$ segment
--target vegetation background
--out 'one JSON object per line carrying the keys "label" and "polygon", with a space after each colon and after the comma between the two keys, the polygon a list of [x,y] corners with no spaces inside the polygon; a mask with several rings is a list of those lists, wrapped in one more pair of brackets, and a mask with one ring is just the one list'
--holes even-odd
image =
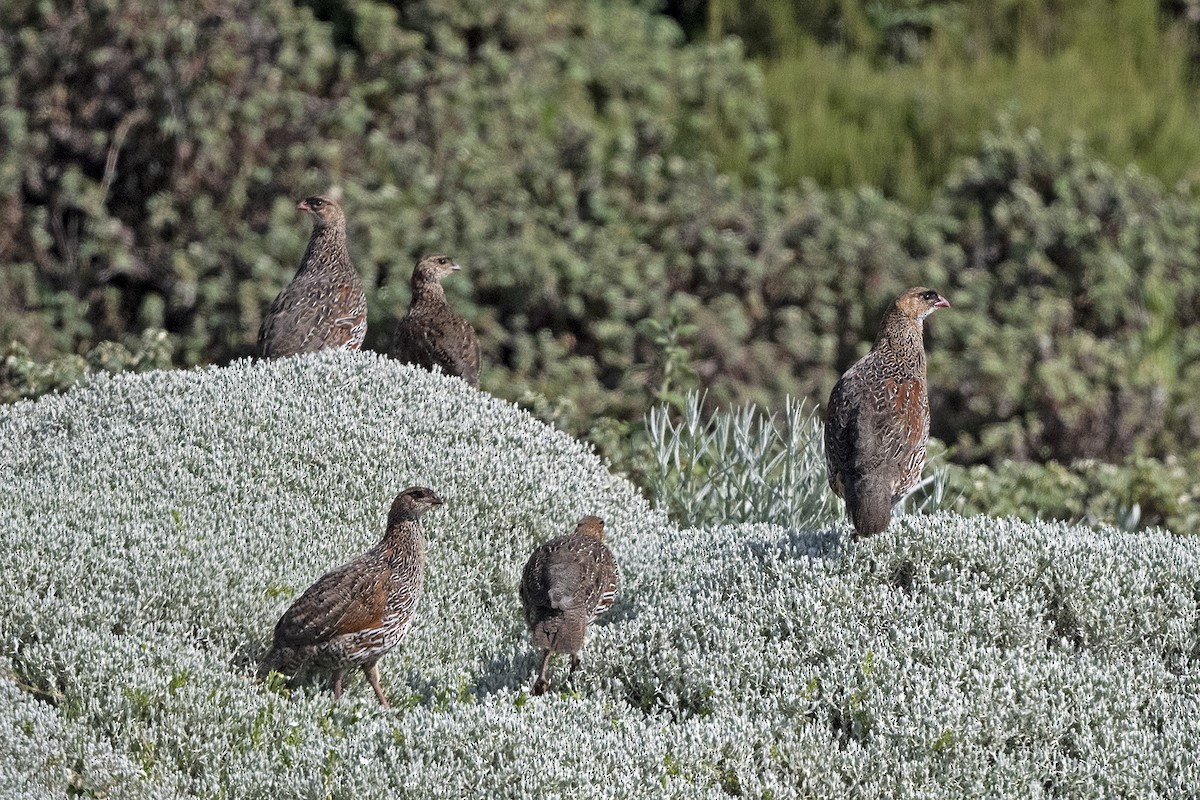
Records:
{"label": "vegetation background", "polygon": [[[934,285],[955,303],[928,325],[936,468],[914,504],[964,512],[1199,529],[1200,212],[1196,187],[1200,6],[1192,0],[784,0],[637,2],[629,0],[0,0],[0,392],[6,402],[57,392],[91,374],[232,363],[229,367],[93,378],[84,390],[0,407],[0,605],[0,784],[29,795],[112,797],[443,796],[470,775],[497,798],[561,792],[610,797],[822,796],[840,793],[947,796],[1195,795],[1200,648],[1199,538],[980,517],[908,515],[882,536],[848,549],[839,511],[823,483],[818,407],[840,372],[869,347],[884,306],[908,284]],[[316,575],[362,547],[394,487],[433,484],[448,502],[430,526],[428,595],[411,638],[383,667],[397,710],[379,710],[359,680],[337,704],[326,691],[251,683],[276,615]],[[408,299],[408,272],[420,253],[443,250],[468,267],[446,289],[482,336],[485,394],[366,352],[247,362],[263,311],[296,267],[310,230],[294,202],[312,192],[338,192],[349,212],[352,254],[369,290],[369,346],[379,350]],[[622,606],[593,632],[578,692],[526,698],[535,658],[524,641],[514,587],[522,556],[586,511],[606,516],[623,573]],[[637,487],[579,442],[505,402],[594,443]]]}
{"label": "vegetation background", "polygon": [[869,346],[885,303],[914,282],[934,285],[955,303],[927,329],[935,436],[947,443],[952,495],[961,510],[1160,524],[1187,531],[1200,431],[1200,210],[1194,185],[1200,147],[1200,6],[1190,0],[888,0],[601,2],[434,0],[394,3],[365,0],[0,0],[0,342],[8,342],[0,389],[10,401],[73,384],[84,372],[219,363],[250,353],[263,310],[293,272],[309,233],[294,201],[312,192],[339,192],[349,212],[352,253],[369,289],[369,346],[380,349],[407,302],[408,271],[422,252],[448,251],[468,268],[447,285],[452,302],[476,324],[485,352],[484,388],[590,440],[634,476],[645,469],[642,417],[656,403],[683,410],[685,391],[705,387],[710,409],[748,402],[779,411],[788,396],[822,403],[838,374]]}

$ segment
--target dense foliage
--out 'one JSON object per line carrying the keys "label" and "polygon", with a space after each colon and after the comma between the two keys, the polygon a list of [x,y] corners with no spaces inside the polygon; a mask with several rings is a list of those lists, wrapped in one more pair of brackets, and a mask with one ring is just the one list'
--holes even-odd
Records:
{"label": "dense foliage", "polygon": [[14,402],[21,399],[35,398],[47,393],[66,389],[83,383],[85,379],[98,372],[113,374],[124,372],[138,372],[168,368],[172,365],[170,339],[163,330],[147,329],[136,344],[130,347],[114,342],[103,342],[90,349],[85,355],[67,354],[48,361],[37,360],[21,342],[13,341],[0,352],[0,402]]}
{"label": "dense foliage", "polygon": [[[689,798],[863,795],[897,797],[1188,796],[1197,769],[1200,598],[1192,588],[1200,563],[1200,539],[942,515],[904,517],[885,535],[852,545],[845,526],[798,529],[762,523],[678,531],[577,441],[466,385],[365,354],[330,353],[281,361],[98,379],[90,388],[0,408],[0,476],[10,493],[0,513],[0,785],[36,797],[458,797],[464,786],[489,797]],[[447,503],[427,516],[427,589],[407,642],[381,662],[382,681],[396,707],[384,711],[359,676],[339,702],[318,683],[289,692],[251,680],[277,614],[315,576],[375,541],[392,492],[417,481],[435,487]],[[592,628],[575,691],[527,697],[537,660],[525,637],[515,590],[519,569],[534,544],[565,531],[582,512],[605,516],[625,588],[607,621]]]}
{"label": "dense foliage", "polygon": [[299,261],[310,225],[293,203],[312,191],[339,191],[349,213],[351,250],[370,294],[368,344],[381,349],[407,300],[409,271],[419,253],[451,252],[467,269],[446,281],[452,303],[474,322],[484,346],[483,388],[607,445],[658,400],[680,404],[683,390],[704,386],[713,401],[781,408],[786,395],[821,404],[839,373],[868,347],[886,303],[909,284],[935,285],[955,304],[927,325],[935,432],[964,460],[1160,457],[1200,444],[1200,402],[1193,393],[1200,354],[1199,206],[1188,196],[1132,169],[1112,167],[1086,148],[1002,129],[956,163],[927,210],[914,211],[871,189],[785,188],[772,175],[774,144],[764,85],[736,39],[688,44],[673,21],[621,2],[311,2],[2,0],[0,21],[0,341],[18,340],[2,380],[4,396],[29,396],[73,382],[79,358],[111,339],[137,358],[142,330],[165,328],[175,364],[220,363],[250,352],[263,311]]}
{"label": "dense foliage", "polygon": [[989,138],[979,157],[965,162],[949,181],[934,209],[955,262],[947,281],[957,313],[940,316],[930,325],[935,334],[933,378],[938,435],[979,457],[1001,453],[1035,459],[1101,458],[1116,461],[1129,454],[1160,454],[1191,449],[1200,441],[1200,404],[1194,391],[1200,372],[1200,206],[1132,169],[1118,170],[1088,157],[1081,147],[1052,152],[1033,132],[1021,137]]}
{"label": "dense foliage", "polygon": [[0,248],[6,303],[0,315],[0,336],[18,336],[42,356],[155,325],[177,334],[183,364],[249,353],[264,308],[296,266],[309,223],[292,209],[297,198],[314,191],[340,190],[350,215],[352,251],[370,291],[370,342],[382,344],[406,301],[409,271],[419,253],[449,251],[467,268],[447,289],[480,330],[494,374],[484,381],[515,397],[543,395],[572,402],[577,419],[599,412],[640,415],[642,388],[654,383],[655,331],[637,324],[648,317],[670,318],[673,283],[688,281],[699,259],[711,273],[722,263],[719,229],[737,224],[744,201],[698,149],[716,139],[753,162],[770,142],[755,75],[734,43],[681,49],[673,23],[618,4],[526,2],[490,7],[474,4],[404,3],[401,11],[367,0],[345,4],[335,27],[286,2],[110,2],[0,5],[0,104],[7,122],[0,130],[0,194],[9,224]]}
{"label": "dense foliage", "polygon": [[941,496],[937,508],[952,510],[965,515],[1014,516],[1027,520],[1054,519],[1095,526],[1115,526],[1130,530],[1147,527],[1162,527],[1179,534],[1200,535],[1200,509],[1196,508],[1200,490],[1196,457],[1185,459],[1134,458],[1120,466],[1084,459],[1066,465],[1055,462],[1043,464],[1007,461],[994,467],[947,465],[941,475]]}

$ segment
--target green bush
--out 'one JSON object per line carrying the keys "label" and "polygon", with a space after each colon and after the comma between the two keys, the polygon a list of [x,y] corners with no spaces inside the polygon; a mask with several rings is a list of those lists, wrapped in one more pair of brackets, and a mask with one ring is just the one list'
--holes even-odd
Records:
{"label": "green bush", "polygon": [[1116,170],[1077,146],[1063,151],[1047,147],[1035,131],[989,137],[978,156],[963,163],[941,193],[931,214],[947,242],[948,288],[954,308],[930,325],[930,376],[935,435],[954,445],[958,458],[995,460],[999,454],[1025,459],[1071,461],[1087,457],[1119,462],[1132,455],[1160,456],[1188,450],[1200,442],[1200,409],[1194,393],[1200,362],[1200,207],[1183,193],[1168,191],[1135,169]]}
{"label": "green bush", "polygon": [[[339,190],[350,215],[350,248],[369,292],[369,345],[381,350],[408,299],[409,270],[418,253],[448,251],[467,267],[446,289],[482,336],[485,389],[616,451],[647,408],[703,386],[716,403],[779,409],[787,396],[822,404],[838,375],[869,347],[886,304],[906,286],[927,283],[950,295],[955,308],[927,325],[935,431],[962,460],[1158,457],[1200,443],[1200,413],[1188,388],[1197,381],[1197,205],[1136,171],[1114,169],[1081,145],[1065,149],[1003,130],[962,163],[920,215],[873,190],[781,189],[771,170],[774,147],[762,78],[734,40],[688,45],[673,22],[627,4],[535,1],[493,6],[472,2],[254,4],[239,0],[61,4],[0,2],[0,298],[0,341],[19,341],[19,363],[50,363],[69,383],[84,355],[106,340],[130,344],[142,329],[168,330],[176,364],[220,362],[251,352],[262,314],[299,260],[309,229],[293,202],[309,192]],[[7,396],[34,394],[54,380],[9,376]]]}
{"label": "green bush", "polygon": [[324,94],[342,79],[338,56],[321,27],[286,1],[197,3],[186,0],[162,2],[27,3],[14,0],[0,4],[0,206],[11,234],[0,239],[0,291],[11,300],[0,311],[0,341],[20,336],[37,357],[76,351],[153,326],[178,334],[184,363],[242,352],[253,341],[259,315],[297,262],[307,233],[303,221],[289,211],[304,189],[331,183],[327,162],[346,121]]}
{"label": "green bush", "polygon": [[[292,208],[295,196],[339,186],[350,215],[351,249],[369,290],[369,345],[382,348],[406,302],[409,271],[417,253],[451,251],[467,269],[446,288],[480,333],[485,353],[484,387],[576,430],[590,430],[601,417],[637,421],[649,404],[707,382],[721,401],[766,403],[786,395],[818,397],[833,383],[836,365],[870,336],[887,298],[923,271],[905,246],[909,214],[871,192],[780,194],[765,169],[773,144],[758,76],[734,42],[683,47],[673,23],[623,5],[529,3],[492,9],[463,4],[404,4],[402,11],[362,0],[332,11],[328,27],[281,2],[252,7],[229,0],[220,13],[183,2],[119,14],[102,3],[61,16],[52,5],[6,14],[0,106],[11,109],[0,192],[33,238],[0,240],[13,305],[0,311],[0,325],[44,360],[155,324],[177,336],[180,362],[219,361],[250,352],[261,315],[300,257],[308,225]],[[755,179],[748,187],[722,174],[715,164],[735,160]],[[153,35],[141,35],[145,18],[176,21]],[[84,102],[83,94],[105,96],[105,114]],[[80,55],[65,64],[56,57],[65,49]]]}
{"label": "green bush", "polygon": [[1068,466],[1055,462],[1040,464],[1006,461],[994,467],[949,465],[945,476],[944,499],[937,507],[968,515],[1015,516],[1025,520],[1053,519],[1088,525],[1110,525],[1129,530],[1159,526],[1180,534],[1200,534],[1200,512],[1194,507],[1200,492],[1194,462],[1137,458],[1116,465],[1091,460],[1077,461]]}
{"label": "green bush", "polygon": [[314,191],[340,191],[349,214],[352,254],[369,290],[369,344],[382,348],[406,303],[410,270],[419,253],[451,251],[467,268],[447,289],[480,332],[489,368],[483,383],[512,399],[566,401],[578,426],[602,413],[634,420],[660,382],[656,331],[639,324],[648,317],[666,324],[693,299],[673,299],[674,283],[688,281],[698,259],[710,273],[742,245],[722,232],[728,225],[747,228],[744,193],[716,172],[715,161],[728,156],[755,173],[772,147],[758,80],[735,43],[683,47],[672,22],[620,4],[528,2],[488,8],[471,2],[389,4],[358,0],[332,11],[334,23],[323,24],[289,3],[102,2],[70,7],[0,3],[0,204],[17,234],[0,239],[1,293],[13,299],[0,310],[0,339],[18,335],[38,359],[80,350],[152,325],[178,336],[182,364],[224,360],[251,352],[263,310],[294,270],[308,234],[308,221],[293,210],[296,198]]}
{"label": "green bush", "polygon": [[102,342],[83,356],[67,355],[45,362],[35,360],[28,348],[19,342],[11,342],[0,354],[0,402],[14,402],[21,399],[35,398],[47,393],[64,390],[83,382],[87,376],[99,371],[115,374],[128,371],[139,372],[172,367],[172,343],[165,331],[150,329],[143,332],[139,340],[128,347],[116,342]]}

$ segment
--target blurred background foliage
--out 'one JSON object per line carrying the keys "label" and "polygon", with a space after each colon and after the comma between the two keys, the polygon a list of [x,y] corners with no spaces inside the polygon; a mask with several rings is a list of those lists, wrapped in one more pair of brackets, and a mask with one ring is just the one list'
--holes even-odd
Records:
{"label": "blurred background foliage", "polygon": [[786,183],[810,176],[825,186],[875,185],[888,195],[920,206],[929,201],[958,159],[975,151],[980,137],[1002,115],[1017,130],[1037,125],[1056,148],[1079,137],[1103,158],[1117,164],[1133,163],[1169,184],[1195,180],[1200,162],[1200,141],[1196,136],[1199,3],[1194,0],[948,0],[676,0],[671,6],[697,39],[737,34],[764,72],[767,97],[782,144],[777,170]]}
{"label": "blurred background foliage", "polygon": [[629,442],[654,404],[683,409],[687,391],[706,387],[709,409],[750,403],[782,411],[787,396],[822,404],[838,374],[869,347],[885,305],[904,287],[923,282],[947,293],[955,307],[932,318],[927,331],[935,431],[961,468],[1018,471],[1053,463],[1082,476],[1096,464],[1176,464],[1200,444],[1200,268],[1200,211],[1192,181],[1200,156],[1198,3],[1066,0],[629,1],[336,0],[0,0],[0,342],[9,343],[0,388],[9,400],[69,385],[88,370],[222,363],[251,353],[262,313],[296,268],[310,230],[294,202],[315,191],[337,193],[348,211],[352,254],[369,292],[368,346],[382,350],[407,302],[410,267],[423,252],[447,251],[466,267],[446,283],[451,302],[476,325],[485,351],[484,388],[594,441],[626,470],[644,467],[646,448]]}

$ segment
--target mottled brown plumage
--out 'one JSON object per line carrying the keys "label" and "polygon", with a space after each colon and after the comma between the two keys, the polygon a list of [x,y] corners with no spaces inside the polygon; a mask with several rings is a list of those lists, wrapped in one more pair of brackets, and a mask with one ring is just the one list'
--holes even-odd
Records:
{"label": "mottled brown plumage", "polygon": [[309,670],[332,672],[334,697],[341,697],[343,672],[357,666],[365,672],[382,706],[389,706],[379,682],[378,660],[401,642],[407,632],[422,592],[425,561],[424,539],[420,518],[427,510],[443,503],[431,489],[413,486],[397,495],[391,507],[384,537],[375,547],[318,579],[286,610],[275,627],[272,648],[257,670],[260,681],[272,670],[292,674],[297,681]]}
{"label": "mottled brown plumage", "polygon": [[462,268],[450,258],[442,255],[429,255],[419,260],[412,274],[412,299],[406,314],[398,321],[393,337],[392,354],[396,359],[432,370],[436,364],[445,373],[461,377],[473,387],[478,387],[480,368],[480,347],[474,330],[468,321],[449,308],[441,280],[451,273]]}
{"label": "mottled brown plumage", "polygon": [[305,254],[293,279],[276,297],[260,327],[258,341],[259,354],[267,358],[313,352],[327,348],[360,349],[365,336],[367,321],[366,297],[360,278],[351,263],[346,241],[346,223],[343,211],[335,201],[322,197],[308,197],[296,207],[313,215],[313,230]]}
{"label": "mottled brown plumage", "polygon": [[533,696],[543,694],[548,688],[547,670],[553,653],[570,653],[572,677],[578,668],[587,625],[613,605],[618,588],[619,572],[614,558],[604,542],[604,523],[598,516],[584,516],[573,533],[553,539],[535,550],[524,567],[520,588],[520,597],[534,646],[543,650],[542,666],[532,689]]}
{"label": "mottled brown plumage", "polygon": [[906,291],[888,308],[872,350],[849,368],[833,388],[826,413],[825,444],[830,487],[844,500],[857,537],[880,534],[890,522],[893,506],[917,486],[924,463],[930,422],[926,381],[926,362],[923,341],[923,319],[935,310],[950,304],[935,291],[920,286]]}

